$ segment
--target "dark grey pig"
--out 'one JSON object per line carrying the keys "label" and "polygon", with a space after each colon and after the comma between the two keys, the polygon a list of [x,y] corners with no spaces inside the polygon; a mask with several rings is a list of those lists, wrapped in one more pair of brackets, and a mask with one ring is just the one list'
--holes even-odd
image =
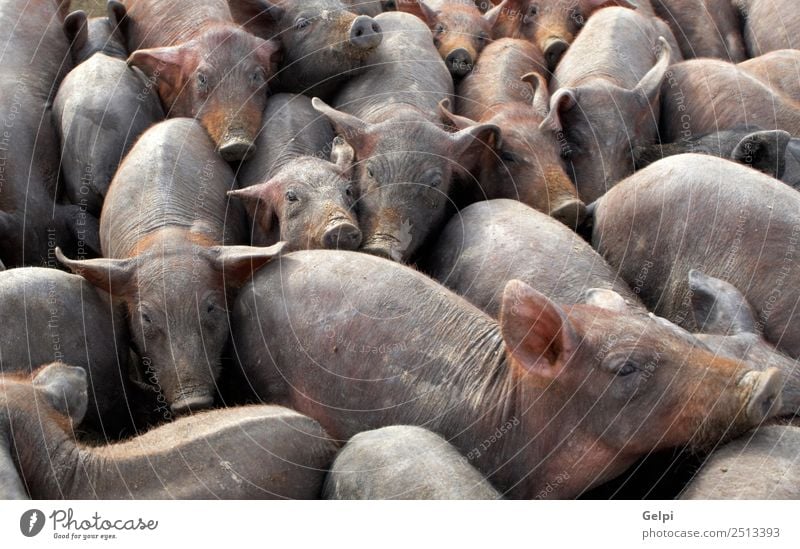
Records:
{"label": "dark grey pig", "polygon": [[279,94],[272,97],[264,114],[264,122],[256,142],[256,152],[240,166],[236,177],[242,189],[228,193],[243,200],[254,223],[253,243],[263,244],[285,241],[287,250],[325,248],[356,249],[362,242],[355,210],[356,192],[351,180],[354,151],[341,137],[334,139],[333,130],[329,122],[312,107],[310,99],[303,95]]}
{"label": "dark grey pig", "polygon": [[88,18],[86,13],[81,10],[70,13],[64,20],[64,32],[69,42],[73,61],[76,66],[90,58],[96,53],[102,53],[108,56],[124,60],[128,57],[126,38],[124,31],[126,24],[126,9],[123,4],[115,0],[110,0],[107,5],[107,17],[100,17]]}

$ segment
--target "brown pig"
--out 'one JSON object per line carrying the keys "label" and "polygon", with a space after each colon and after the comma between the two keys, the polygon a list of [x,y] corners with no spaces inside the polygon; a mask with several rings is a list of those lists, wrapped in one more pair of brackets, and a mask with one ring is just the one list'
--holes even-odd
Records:
{"label": "brown pig", "polygon": [[650,0],[656,14],[669,25],[678,43],[684,59],[710,57],[738,63],[748,58],[740,28],[741,24],[739,14],[731,0]]}
{"label": "brown pig", "polygon": [[[635,2],[628,0],[505,0],[487,13],[496,20],[493,30],[493,38],[505,37],[526,39],[537,45],[543,53],[549,70],[553,71],[561,58],[594,12],[600,8],[613,5],[636,9],[642,0]],[[651,16],[650,9],[645,13]]]}
{"label": "brown pig", "polygon": [[[469,183],[466,190],[472,189],[470,203],[483,199],[506,198],[516,199],[553,217],[572,227],[576,227],[585,215],[585,206],[578,198],[574,185],[566,172],[560,145],[549,130],[539,128],[549,112],[549,94],[546,80],[537,71],[525,74],[524,70],[538,68],[528,54],[536,47],[527,42],[513,39],[501,39],[491,45],[476,66],[476,71],[463,80],[458,89],[459,103],[468,115],[477,115],[476,121],[497,126],[500,130],[492,142],[481,153],[481,158],[472,174],[479,184]],[[471,119],[442,112],[460,130],[474,123]]]}
{"label": "brown pig", "polygon": [[397,4],[399,11],[405,11],[419,16],[426,22],[431,30],[436,47],[454,78],[459,78],[470,72],[482,51],[491,39],[492,28],[499,13],[496,11],[483,15],[472,0],[411,0]]}
{"label": "brown pig", "polygon": [[177,118],[155,125],[138,140],[124,160],[111,184],[101,216],[100,235],[104,259],[72,261],[59,254],[61,262],[96,286],[111,294],[126,310],[135,350],[141,358],[145,371],[141,374],[161,393],[175,415],[208,407],[213,404],[221,354],[228,339],[228,302],[237,288],[280,250],[281,245],[265,248],[234,245],[246,241],[247,233],[244,213],[237,203],[229,204],[226,194],[235,185],[232,169],[214,152],[215,146],[199,123],[193,119]]}
{"label": "brown pig", "polygon": [[267,98],[267,85],[276,71],[280,46],[277,42],[260,39],[242,29],[234,22],[226,0],[126,0],[127,16],[126,31],[130,55],[128,63],[142,70],[155,84],[168,117],[196,117],[210,135],[222,157],[228,161],[238,161],[251,153]]}
{"label": "brown pig", "polygon": [[[419,272],[378,257],[350,252],[321,250],[291,253],[262,269],[240,293],[231,315],[236,354],[252,387],[261,398],[287,404],[317,420],[336,440],[346,440],[363,431],[394,425],[421,425],[450,441],[503,494],[512,498],[569,498],[620,474],[640,457],[656,449],[691,443],[695,445],[715,444],[724,436],[734,436],[772,416],[779,402],[780,373],[748,371],[740,362],[718,357],[674,327],[644,315],[636,316],[593,305],[560,306],[518,280],[507,283],[497,321]],[[564,479],[557,492],[547,491],[548,481],[560,474]],[[501,439],[496,444],[483,444],[491,435]]]}

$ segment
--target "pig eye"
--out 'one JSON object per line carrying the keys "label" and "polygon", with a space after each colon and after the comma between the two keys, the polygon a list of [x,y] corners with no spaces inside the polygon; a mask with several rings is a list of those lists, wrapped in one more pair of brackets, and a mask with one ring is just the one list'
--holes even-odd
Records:
{"label": "pig eye", "polygon": [[489,37],[487,33],[483,32],[482,31],[478,37],[478,40],[482,43],[484,43],[489,40]]}
{"label": "pig eye", "polygon": [[369,178],[374,178],[374,175],[373,170],[371,166],[367,165],[366,168],[366,172]]}
{"label": "pig eye", "polygon": [[264,84],[265,80],[263,70],[259,69],[250,74],[250,80],[252,87],[259,87]]}
{"label": "pig eye", "polygon": [[431,187],[436,187],[440,186],[443,180],[441,172],[437,169],[433,169],[425,173],[423,180],[427,182]]}
{"label": "pig eye", "polygon": [[294,25],[296,30],[301,30],[306,28],[311,24],[311,20],[304,17],[300,17],[295,21]]}
{"label": "pig eye", "polygon": [[640,370],[639,369],[638,366],[634,363],[630,361],[624,361],[620,366],[615,373],[618,377],[624,377],[632,374]]}
{"label": "pig eye", "polygon": [[445,26],[441,23],[437,23],[434,28],[434,33],[438,35],[443,34],[446,30]]}
{"label": "pig eye", "polygon": [[517,159],[515,155],[510,151],[506,150],[502,150],[500,153],[500,157],[503,162],[514,163],[518,160]]}
{"label": "pig eye", "polygon": [[295,191],[291,190],[288,190],[285,195],[286,199],[290,202],[297,202],[299,199]]}
{"label": "pig eye", "polygon": [[350,185],[345,189],[345,193],[347,197],[352,198],[353,196],[353,189],[352,185]]}
{"label": "pig eye", "polygon": [[585,20],[583,16],[579,11],[575,10],[573,10],[570,17],[578,28],[582,28],[584,26]]}
{"label": "pig eye", "polygon": [[202,91],[206,91],[208,83],[208,79],[206,75],[204,73],[200,72],[198,73],[197,74],[197,84],[198,88]]}

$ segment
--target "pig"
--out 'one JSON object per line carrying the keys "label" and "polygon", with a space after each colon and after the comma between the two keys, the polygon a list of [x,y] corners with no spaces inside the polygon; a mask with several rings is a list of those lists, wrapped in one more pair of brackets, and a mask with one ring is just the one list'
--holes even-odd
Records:
{"label": "pig", "polygon": [[83,369],[54,362],[31,375],[0,375],[0,430],[3,434],[0,463],[8,461],[13,451],[18,465],[18,477],[12,485],[19,496],[21,488],[34,499],[283,499],[316,499],[320,496],[325,471],[333,460],[336,446],[316,422],[296,412],[277,406],[246,406],[200,413],[154,429],[140,436],[119,443],[89,446],[75,440],[73,430],[80,422],[87,407],[88,379]]}
{"label": "pig", "polygon": [[154,126],[139,139],[121,165],[111,185],[101,218],[101,244],[104,258],[84,261],[72,260],[57,252],[58,259],[67,267],[112,296],[126,312],[134,347],[146,370],[142,374],[162,395],[174,416],[209,407],[213,404],[221,354],[228,339],[228,304],[237,287],[281,250],[282,244],[264,248],[235,245],[246,240],[245,215],[237,203],[229,204],[226,192],[235,185],[232,169],[214,152],[215,146],[199,122],[185,118],[168,120]]}
{"label": "pig", "polygon": [[784,94],[796,102],[800,102],[800,51],[793,49],[786,49],[773,51],[738,64],[739,67],[764,82],[771,88],[776,91]]}
{"label": "pig", "polygon": [[733,285],[746,299],[755,314],[755,330],[779,350],[793,358],[800,358],[800,313],[796,309],[800,272],[792,267],[800,236],[800,194],[774,179],[736,163],[707,155],[685,154],[670,157],[655,163],[631,176],[595,205],[592,238],[593,247],[628,281],[646,277],[647,284],[641,284],[640,298],[657,314],[691,330],[689,272],[694,269]]}
{"label": "pig", "polygon": [[644,309],[637,296],[604,260],[577,234],[549,217],[517,201],[504,199],[476,203],[462,210],[450,220],[419,265],[422,270],[495,319],[500,316],[504,287],[512,280],[521,280],[560,305],[576,305],[591,300],[622,298],[628,307]]}
{"label": "pig", "polygon": [[800,45],[798,38],[800,31],[800,14],[797,9],[797,4],[792,0],[733,0],[740,10],[744,23],[744,38],[749,57],[753,58],[774,50],[785,49],[797,49]]}
{"label": "pig", "polygon": [[695,59],[673,65],[663,83],[660,125],[661,141],[667,143],[735,128],[772,130],[777,129],[783,130],[794,136],[800,135],[800,105],[736,65],[713,59]]}
{"label": "pig", "polygon": [[[507,283],[498,322],[416,270],[379,257],[345,251],[316,250],[290,253],[260,271],[240,293],[232,311],[232,337],[240,368],[259,398],[289,406],[316,419],[333,438],[344,441],[363,431],[395,425],[420,425],[447,439],[504,495],[511,498],[570,498],[623,472],[639,457],[651,451],[688,443],[698,447],[717,443],[724,432],[733,436],[771,416],[780,402],[780,373],[748,371],[740,362],[716,356],[672,328],[645,316],[634,316],[587,304],[563,308],[518,279]],[[548,490],[549,482],[559,476],[558,490]]]}
{"label": "pig", "polygon": [[[483,199],[513,198],[551,215],[568,226],[578,227],[585,215],[585,205],[578,199],[575,187],[566,172],[559,145],[550,132],[539,129],[549,110],[549,94],[544,77],[537,73],[519,74],[531,66],[526,51],[533,46],[526,42],[512,39],[501,39],[487,49],[486,54],[476,65],[479,70],[460,84],[458,94],[467,114],[477,114],[476,120],[499,127],[497,139],[484,149],[473,175],[480,185],[468,184],[467,188],[472,190],[470,203]],[[466,129],[473,123],[471,119],[451,115],[445,109],[443,113],[457,129]],[[518,88],[528,86],[527,95]]]}
{"label": "pig", "polygon": [[340,450],[326,478],[323,493],[325,499],[340,500],[378,500],[392,499],[415,500],[458,500],[501,499],[500,495],[483,477],[456,449],[440,436],[426,429],[413,426],[391,426],[357,434]]}
{"label": "pig", "polygon": [[0,370],[4,373],[27,373],[56,360],[66,361],[87,371],[92,381],[86,418],[82,427],[98,433],[107,438],[116,438],[122,432],[128,433],[158,419],[163,410],[159,412],[156,397],[129,380],[128,363],[129,335],[123,314],[108,307],[107,297],[78,276],[50,268],[29,267],[0,272],[0,322],[5,327],[0,333]]}
{"label": "pig", "polygon": [[[223,159],[232,162],[239,161],[252,153],[255,136],[261,125],[261,115],[267,102],[267,87],[276,70],[281,47],[276,41],[259,39],[238,26],[226,0],[127,0],[123,3],[127,9],[126,24],[127,46],[132,53],[127,63],[142,70],[156,88],[168,116],[197,118],[210,135]],[[245,9],[246,2],[230,2],[232,10]],[[276,9],[273,16],[280,12]]]}
{"label": "pig", "polygon": [[431,234],[444,224],[454,172],[471,170],[478,160],[478,153],[497,127],[489,124],[476,124],[454,133],[448,133],[442,126],[439,103],[452,96],[452,80],[444,63],[429,40],[429,31],[419,19],[407,13],[392,12],[379,15],[377,19],[387,36],[371,59],[372,66],[368,71],[344,84],[331,107],[315,97],[313,106],[331,121],[335,130],[355,151],[354,181],[359,191],[358,212],[363,238],[359,250],[405,262],[409,261]]}
{"label": "pig", "polygon": [[[272,97],[264,115],[264,122],[256,143],[256,153],[242,164],[237,173],[237,180],[242,189],[229,191],[229,195],[242,199],[255,220],[253,242],[263,243],[284,241],[286,251],[321,248],[357,249],[361,242],[361,235],[354,207],[358,195],[351,182],[353,150],[342,138],[334,138],[333,130],[329,122],[313,108],[310,99],[301,95],[279,94]],[[273,228],[275,219],[279,230]]]}
{"label": "pig", "polygon": [[[646,262],[634,277],[624,278],[576,234],[543,215],[515,201],[495,200],[472,205],[450,221],[420,266],[425,272],[494,318],[499,316],[503,289],[511,279],[521,280],[561,305],[602,303],[633,315],[649,314],[638,297],[642,293],[651,297],[649,270]],[[800,366],[768,344],[754,328],[756,321],[744,297],[732,286],[699,272],[689,273],[692,292],[691,314],[702,321],[684,324],[685,328],[716,354],[744,361],[755,371],[774,367],[782,372],[785,382],[782,392],[782,416],[800,411]],[[654,306],[654,299],[649,299],[648,305]]]}
{"label": "pig", "polygon": [[482,51],[491,39],[492,28],[499,13],[495,11],[483,16],[472,0],[413,0],[409,2],[401,2],[397,9],[416,15],[426,22],[431,30],[435,46],[444,60],[454,79],[458,79],[469,73]]}
{"label": "pig", "polygon": [[586,203],[593,202],[633,170],[633,149],[656,141],[661,85],[674,52],[654,20],[626,8],[606,8],[592,17],[558,66],[551,82],[550,111],[540,127],[550,129],[561,142],[580,197]]}
{"label": "pig", "polygon": [[717,58],[736,63],[747,59],[739,12],[730,0],[650,0],[656,15],[669,25],[685,59],[700,58]]}
{"label": "pig", "polygon": [[[108,53],[94,44],[95,52],[67,75],[55,96],[53,111],[57,134],[61,144],[61,170],[66,195],[72,203],[81,207],[94,216],[99,218],[104,199],[112,179],[122,159],[133,144],[146,129],[165,117],[157,95],[150,90],[151,85],[138,70],[128,67],[124,56]],[[72,47],[73,56],[79,58],[83,53],[73,40]],[[113,1],[109,6],[109,21],[113,4],[125,9]],[[65,22],[65,30],[70,22],[69,17]],[[86,32],[85,22],[81,28]]]}
{"label": "pig", "polygon": [[697,137],[683,138],[676,142],[644,147],[636,151],[636,169],[641,169],[656,161],[669,156],[686,153],[708,154],[731,160],[751,167],[782,181],[795,189],[800,190],[800,138],[795,138],[783,130],[772,130],[732,129]]}
{"label": "pig", "polygon": [[552,73],[562,57],[592,14],[601,7],[612,5],[635,9],[641,4],[646,4],[646,15],[652,15],[652,10],[646,0],[634,2],[627,0],[505,0],[487,12],[497,20],[493,28],[493,38],[507,37],[527,39],[536,45],[543,53],[548,68]]}
{"label": "pig", "polygon": [[73,63],[77,66],[90,58],[96,53],[102,53],[110,57],[125,60],[128,56],[127,46],[124,31],[127,22],[125,18],[126,10],[123,4],[116,0],[109,0],[107,7],[107,16],[90,18],[81,10],[74,11],[65,18],[63,28],[65,34],[70,44]]}
{"label": "pig", "polygon": [[800,473],[797,466],[797,449],[800,445],[800,427],[787,425],[764,426],[733,441],[713,452],[681,494],[681,499],[688,500],[783,500],[800,498]]}
{"label": "pig", "polygon": [[372,53],[378,48],[383,38],[381,26],[376,20],[366,15],[357,15],[349,9],[348,3],[342,0],[280,0],[269,2],[262,0],[230,0],[234,19],[257,36],[279,40],[283,48],[282,68],[276,86],[277,90],[327,98],[333,94],[343,82],[363,69]]}
{"label": "pig", "polygon": [[52,119],[51,103],[61,81],[72,65],[68,43],[61,27],[70,2],[57,2],[53,0],[11,0],[3,4],[3,23],[0,27],[0,41],[10,46],[5,49],[0,70],[0,123],[3,127],[0,142],[0,257],[6,266],[41,265],[49,261],[56,246],[91,257],[100,250],[96,236],[97,220],[77,205],[64,204],[58,188],[59,158],[58,140]]}

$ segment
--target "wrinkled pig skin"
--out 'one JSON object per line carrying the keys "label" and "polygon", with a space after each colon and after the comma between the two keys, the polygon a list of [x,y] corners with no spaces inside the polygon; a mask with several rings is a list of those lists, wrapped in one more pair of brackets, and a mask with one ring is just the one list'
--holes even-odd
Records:
{"label": "wrinkled pig skin", "polygon": [[0,476],[0,497],[6,491],[19,494],[21,487],[34,499],[314,499],[320,498],[325,471],[333,460],[336,447],[317,422],[288,409],[275,406],[248,406],[198,413],[120,443],[90,446],[76,441],[72,430],[79,424],[87,406],[88,379],[84,370],[56,363],[38,370],[33,376],[0,375],[0,466],[13,454],[18,465],[17,481]]}
{"label": "wrinkled pig skin", "polygon": [[230,203],[226,194],[235,184],[232,170],[214,151],[214,145],[200,124],[193,119],[177,118],[155,125],[142,136],[122,163],[111,185],[101,219],[101,237],[104,259],[76,261],[59,254],[61,262],[96,286],[110,293],[126,312],[135,350],[141,358],[144,371],[140,375],[158,390],[175,416],[209,407],[213,404],[222,351],[228,340],[228,305],[237,288],[279,251],[283,244],[265,248],[235,245],[247,241],[246,216],[238,203]]}
{"label": "wrinkled pig skin", "polygon": [[327,476],[324,489],[324,498],[331,500],[377,500],[391,499],[414,500],[479,500],[500,499],[501,496],[459,452],[443,438],[423,428],[411,426],[394,426],[356,434],[339,452]]}
{"label": "wrinkled pig skin", "polygon": [[70,2],[58,3],[52,0],[11,0],[3,3],[2,14],[5,22],[0,29],[0,42],[14,45],[5,49],[0,68],[0,121],[4,127],[0,139],[0,156],[2,163],[0,180],[0,258],[8,267],[35,266],[54,262],[53,249],[60,245],[72,253],[92,257],[99,253],[96,219],[78,206],[62,204],[57,192],[59,165],[58,141],[52,120],[51,103],[61,80],[72,66],[68,43],[61,27]]}
{"label": "wrinkled pig skin", "polygon": [[[232,313],[234,348],[248,381],[261,399],[290,406],[316,419],[336,440],[345,440],[362,431],[400,424],[423,425],[451,442],[503,495],[514,498],[572,497],[621,473],[639,457],[653,450],[688,443],[702,447],[761,423],[779,404],[780,373],[747,371],[739,362],[717,357],[678,331],[647,316],[629,316],[593,305],[578,305],[563,309],[519,280],[507,284],[499,323],[415,270],[378,257],[344,251],[311,251],[290,253],[260,271],[240,293]],[[480,449],[480,442],[500,428],[505,440],[486,451]],[[566,471],[557,495],[546,491],[547,481]],[[575,395],[564,408],[562,390]],[[658,360],[659,368],[647,369],[649,360]],[[645,382],[640,367],[653,372]]]}

